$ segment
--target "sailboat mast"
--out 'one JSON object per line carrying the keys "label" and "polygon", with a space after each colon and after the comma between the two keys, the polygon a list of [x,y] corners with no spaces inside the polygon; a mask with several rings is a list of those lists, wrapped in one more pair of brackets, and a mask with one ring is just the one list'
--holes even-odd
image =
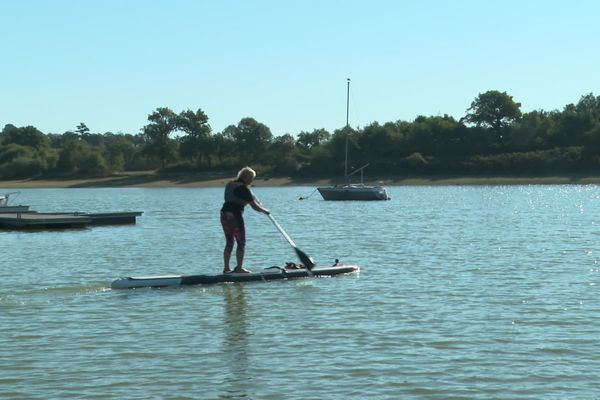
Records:
{"label": "sailboat mast", "polygon": [[347,105],[346,122],[346,127],[350,126],[349,125],[349,94],[350,82],[350,78],[347,78]]}
{"label": "sailboat mast", "polygon": [[346,132],[345,153],[345,173],[344,175],[347,180],[348,174],[348,147],[349,115],[349,94],[350,82],[350,78],[347,78],[347,99],[346,128],[345,126]]}

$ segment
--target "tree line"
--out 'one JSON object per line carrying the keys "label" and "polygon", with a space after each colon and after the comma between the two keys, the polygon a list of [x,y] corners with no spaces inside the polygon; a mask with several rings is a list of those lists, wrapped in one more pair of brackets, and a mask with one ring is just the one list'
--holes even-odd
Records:
{"label": "tree line", "polygon": [[17,127],[8,123],[0,133],[0,179],[17,179],[39,177],[99,177],[125,171],[156,170],[169,172],[184,172],[234,170],[244,165],[252,165],[264,175],[281,175],[302,177],[317,176],[337,177],[344,174],[344,163],[347,145],[350,161],[349,172],[369,162],[368,175],[385,176],[441,174],[477,175],[484,174],[533,174],[592,173],[600,171],[600,96],[596,97],[591,93],[582,96],[576,104],[568,104],[562,110],[521,112],[521,105],[505,92],[491,90],[478,95],[460,120],[450,116],[418,116],[414,121],[374,122],[362,128],[346,126],[331,132],[324,129],[274,136],[268,126],[250,117],[241,119],[237,125],[230,125],[220,132],[212,132],[208,117],[201,109],[176,112],[167,107],[157,108],[148,115],[148,123],[136,134],[92,133],[85,123],[80,123],[73,131],[44,134],[33,126]]}

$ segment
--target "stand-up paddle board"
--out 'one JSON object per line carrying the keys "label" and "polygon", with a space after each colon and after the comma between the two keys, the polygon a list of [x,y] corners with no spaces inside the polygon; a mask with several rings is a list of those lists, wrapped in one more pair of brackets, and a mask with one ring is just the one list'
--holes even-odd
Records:
{"label": "stand-up paddle board", "polygon": [[126,277],[118,279],[112,282],[111,287],[114,289],[122,289],[148,287],[161,287],[176,286],[238,282],[264,281],[301,278],[310,277],[318,277],[331,276],[359,272],[360,268],[355,265],[334,265],[334,266],[322,268],[314,268],[310,271],[305,268],[291,268],[271,267],[258,272],[242,273],[228,273],[216,275],[177,275]]}

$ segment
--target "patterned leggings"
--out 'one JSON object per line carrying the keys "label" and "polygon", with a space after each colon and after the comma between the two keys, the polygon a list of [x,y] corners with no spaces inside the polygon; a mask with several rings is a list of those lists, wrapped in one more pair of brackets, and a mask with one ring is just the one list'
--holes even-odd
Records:
{"label": "patterned leggings", "polygon": [[234,245],[234,241],[237,242],[237,252],[243,254],[245,250],[246,239],[245,234],[245,228],[243,218],[238,219],[234,213],[230,212],[223,212],[222,210],[220,218],[221,223],[226,240],[225,250],[231,252]]}

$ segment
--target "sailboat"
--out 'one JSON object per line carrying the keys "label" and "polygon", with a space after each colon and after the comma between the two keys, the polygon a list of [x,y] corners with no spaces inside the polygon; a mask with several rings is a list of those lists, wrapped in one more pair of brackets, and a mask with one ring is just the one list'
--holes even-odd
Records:
{"label": "sailboat", "polygon": [[[368,163],[350,174],[348,174],[348,134],[346,134],[345,155],[345,173],[344,175],[346,183],[343,185],[339,185],[317,188],[324,200],[340,201],[349,200],[391,200],[385,187],[381,186],[369,186],[363,184],[363,170],[369,165]],[[348,121],[349,113],[349,96],[350,80],[348,77],[347,82],[347,100],[346,129],[349,125]],[[349,177],[361,171],[361,178],[360,183],[349,184]]]}

